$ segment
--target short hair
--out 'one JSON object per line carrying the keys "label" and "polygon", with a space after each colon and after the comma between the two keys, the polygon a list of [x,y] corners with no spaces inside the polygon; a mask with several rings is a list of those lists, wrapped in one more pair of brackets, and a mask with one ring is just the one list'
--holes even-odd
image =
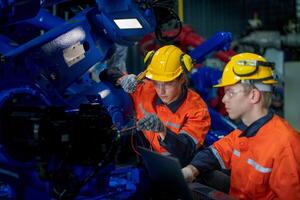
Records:
{"label": "short hair", "polygon": [[256,90],[260,91],[262,97],[262,103],[263,107],[268,109],[271,105],[272,101],[272,92],[261,91],[257,88],[255,86],[255,85],[247,83],[241,83],[246,92],[250,92],[252,89],[258,89]]}

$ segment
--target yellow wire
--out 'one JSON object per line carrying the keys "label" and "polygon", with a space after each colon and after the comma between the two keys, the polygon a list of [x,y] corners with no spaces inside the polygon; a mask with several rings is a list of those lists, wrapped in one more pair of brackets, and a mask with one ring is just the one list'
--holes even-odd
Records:
{"label": "yellow wire", "polygon": [[183,0],[178,0],[178,14],[181,21],[183,22],[184,20],[183,5]]}

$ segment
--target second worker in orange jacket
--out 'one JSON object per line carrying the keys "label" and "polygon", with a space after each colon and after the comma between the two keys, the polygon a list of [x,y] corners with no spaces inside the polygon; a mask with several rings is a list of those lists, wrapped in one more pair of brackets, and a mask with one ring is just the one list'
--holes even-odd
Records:
{"label": "second worker in orange jacket", "polygon": [[186,165],[192,158],[198,147],[202,146],[206,135],[210,127],[210,116],[206,105],[199,94],[187,88],[187,80],[185,74],[189,72],[193,66],[191,57],[183,53],[179,48],[172,45],[168,45],[162,47],[156,51],[152,51],[147,54],[144,60],[147,68],[144,74],[146,78],[143,81],[143,83],[138,84],[139,78],[133,74],[124,75],[117,80],[124,90],[131,95],[135,107],[137,123],[136,123],[137,129],[142,131],[149,142],[153,150],[162,154],[175,156],[180,160],[181,164]]}
{"label": "second worker in orange jacket", "polygon": [[250,53],[242,53],[233,57],[224,69],[221,81],[216,87],[225,87],[225,94],[222,100],[231,119],[241,119],[243,126],[216,142],[210,147],[199,152],[188,166],[182,169],[183,174],[187,180],[191,181],[198,175],[205,174],[215,169],[231,169],[230,191],[229,193],[237,199],[244,200],[249,199],[262,200],[280,199],[293,200],[300,199],[300,134],[291,127],[286,121],[270,111],[269,107],[271,103],[272,93],[272,85],[276,83],[273,77],[272,69],[273,63],[268,62],[262,57],[258,55]]}

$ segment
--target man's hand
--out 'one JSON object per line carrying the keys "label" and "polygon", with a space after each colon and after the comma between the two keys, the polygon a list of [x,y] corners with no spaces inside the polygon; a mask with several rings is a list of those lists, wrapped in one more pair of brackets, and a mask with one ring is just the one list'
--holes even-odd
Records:
{"label": "man's hand", "polygon": [[188,165],[180,170],[182,171],[185,181],[186,180],[188,182],[193,182],[196,177],[199,173],[199,171],[192,165]]}
{"label": "man's hand", "polygon": [[154,114],[150,113],[148,113],[144,118],[140,119],[137,123],[137,130],[144,130],[156,132],[165,132],[166,130],[165,126],[164,125],[160,119]]}
{"label": "man's hand", "polygon": [[128,75],[126,75],[122,77],[118,80],[118,82],[124,90],[125,92],[129,93],[133,93],[136,89],[137,84],[136,75],[132,74]]}

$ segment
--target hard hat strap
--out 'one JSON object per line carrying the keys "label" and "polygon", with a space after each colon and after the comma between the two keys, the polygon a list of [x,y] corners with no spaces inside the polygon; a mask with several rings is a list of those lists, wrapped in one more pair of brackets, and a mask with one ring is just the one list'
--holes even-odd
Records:
{"label": "hard hat strap", "polygon": [[262,66],[269,67],[273,70],[275,66],[275,63],[273,62],[267,62],[261,61],[257,61],[257,66]]}
{"label": "hard hat strap", "polygon": [[263,84],[265,83],[261,82],[261,80],[241,80],[242,85],[243,84],[247,84],[255,86],[255,89],[256,87],[259,91],[264,92],[272,92],[273,88],[272,85],[268,84]]}
{"label": "hard hat strap", "polygon": [[[275,64],[276,63],[270,62],[259,61],[253,60],[238,60],[233,68],[233,73],[241,77],[250,76],[258,72],[259,66],[268,67],[270,67],[273,71]],[[251,70],[251,67],[250,69],[247,73],[246,70],[241,70],[242,67],[250,67],[248,66],[255,68]],[[238,72],[241,71],[240,73]]]}

